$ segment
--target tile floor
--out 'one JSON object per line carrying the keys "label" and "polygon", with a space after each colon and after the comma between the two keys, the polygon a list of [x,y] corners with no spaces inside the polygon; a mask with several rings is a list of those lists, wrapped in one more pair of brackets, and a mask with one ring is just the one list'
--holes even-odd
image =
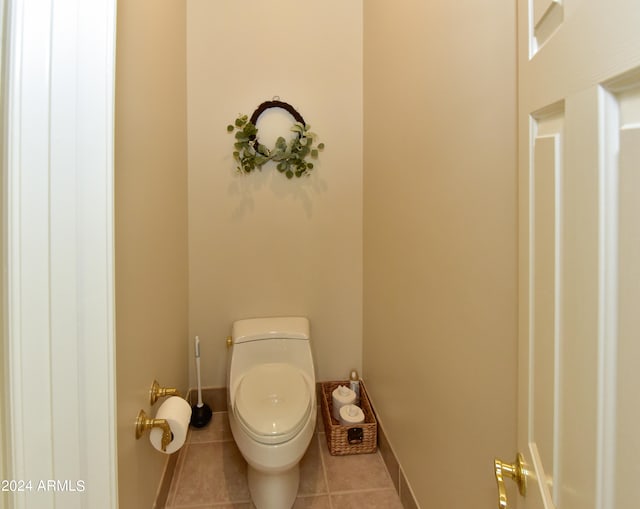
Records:
{"label": "tile floor", "polygon": [[[191,428],[186,444],[181,450],[167,499],[166,509],[253,509],[249,494],[246,477],[246,464],[235,444],[230,431],[226,412],[215,412],[210,424],[201,430]],[[328,449],[320,415],[317,430],[307,452],[302,461],[299,494],[293,509],[403,509],[380,453],[343,456],[330,456]]]}

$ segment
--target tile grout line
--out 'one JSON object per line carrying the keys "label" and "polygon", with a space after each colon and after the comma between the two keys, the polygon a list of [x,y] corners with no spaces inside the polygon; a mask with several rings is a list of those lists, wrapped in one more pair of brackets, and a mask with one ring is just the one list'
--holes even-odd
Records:
{"label": "tile grout line", "polygon": [[332,492],[332,494],[339,495],[343,495],[363,493],[389,492],[390,491],[397,493],[393,487],[388,487],[386,488],[364,488],[352,490],[340,490]]}
{"label": "tile grout line", "polygon": [[325,483],[327,491],[327,496],[329,505],[329,509],[334,509],[333,506],[327,471],[323,450],[322,448],[324,444],[323,445],[320,437],[321,433],[316,433],[317,439],[317,446],[319,450],[320,459]]}
{"label": "tile grout line", "polygon": [[166,502],[165,509],[170,509],[176,504],[174,504],[178,488],[182,480],[182,473],[185,459],[190,443],[189,441],[186,441],[184,445],[180,450],[179,455],[169,489]]}

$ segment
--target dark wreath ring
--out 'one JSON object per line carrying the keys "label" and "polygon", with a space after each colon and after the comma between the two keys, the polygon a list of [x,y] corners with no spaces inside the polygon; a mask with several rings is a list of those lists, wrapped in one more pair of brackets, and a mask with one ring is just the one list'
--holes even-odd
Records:
{"label": "dark wreath ring", "polygon": [[275,99],[270,101],[266,101],[259,105],[253,113],[250,119],[250,122],[255,125],[257,125],[257,121],[262,113],[268,109],[275,108],[279,108],[283,109],[289,113],[296,121],[304,125],[307,124],[302,116],[293,106],[288,103]]}
{"label": "dark wreath ring", "polygon": [[[269,161],[273,161],[277,163],[276,167],[279,172],[284,173],[287,178],[298,177],[309,175],[314,165],[306,160],[307,157],[318,158],[318,152],[324,148],[323,142],[314,147],[316,135],[309,131],[310,127],[299,112],[292,105],[275,98],[271,101],[265,101],[257,107],[250,118],[245,115],[239,115],[234,124],[227,127],[228,132],[236,131],[233,157],[239,164],[237,170],[241,173],[248,173],[260,168]],[[274,148],[270,149],[259,142],[256,124],[261,114],[269,108],[281,108],[291,114],[295,121],[290,130],[298,134],[288,142],[284,137],[278,137]]]}

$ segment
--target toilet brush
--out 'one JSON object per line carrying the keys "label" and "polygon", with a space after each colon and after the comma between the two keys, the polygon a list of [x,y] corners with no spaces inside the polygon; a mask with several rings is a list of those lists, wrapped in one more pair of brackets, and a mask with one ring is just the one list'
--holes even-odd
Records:
{"label": "toilet brush", "polygon": [[197,404],[192,406],[192,413],[190,422],[193,427],[200,428],[208,424],[212,416],[212,409],[202,401],[202,395],[200,373],[200,342],[197,335],[195,338],[195,356],[196,364],[197,386],[198,401]]}

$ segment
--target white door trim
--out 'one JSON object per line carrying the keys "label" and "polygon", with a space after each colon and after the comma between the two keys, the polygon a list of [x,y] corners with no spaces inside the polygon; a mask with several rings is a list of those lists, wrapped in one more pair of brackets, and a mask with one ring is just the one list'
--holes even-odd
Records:
{"label": "white door trim", "polygon": [[[76,507],[117,508],[117,455],[115,421],[115,351],[113,215],[113,157],[115,33],[116,0],[9,0],[5,131],[6,163],[5,167],[6,323],[5,336],[8,365],[7,409],[10,444],[8,473],[13,479],[31,482],[30,492],[12,494],[11,507],[22,508]],[[59,481],[55,489],[38,490],[41,481]]]}

